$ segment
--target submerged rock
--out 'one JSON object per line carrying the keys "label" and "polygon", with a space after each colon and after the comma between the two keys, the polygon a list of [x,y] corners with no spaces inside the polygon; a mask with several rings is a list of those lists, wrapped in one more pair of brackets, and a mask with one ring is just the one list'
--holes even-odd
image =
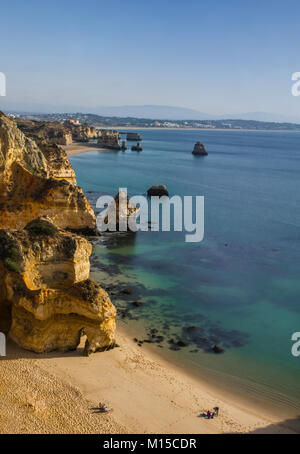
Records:
{"label": "submerged rock", "polygon": [[133,304],[131,305],[134,305],[136,307],[140,307],[144,305],[144,303],[140,301],[135,301],[131,303]]}
{"label": "submerged rock", "polygon": [[185,347],[189,345],[186,341],[180,340],[177,342],[177,345],[180,347]]}
{"label": "submerged rock", "polygon": [[224,349],[221,347],[217,345],[214,345],[212,349],[214,353],[219,354],[224,352]]}
{"label": "submerged rock", "polygon": [[147,194],[149,196],[158,196],[160,197],[165,195],[168,196],[169,194],[165,185],[160,185],[160,184],[158,185],[154,185],[150,188],[148,189]]}
{"label": "submerged rock", "polygon": [[205,156],[208,155],[208,154],[203,143],[201,142],[197,142],[194,146],[193,152],[191,152],[195,155]]}
{"label": "submerged rock", "polygon": [[126,288],[122,290],[122,293],[125,294],[129,295],[133,293],[133,290],[130,288]]}

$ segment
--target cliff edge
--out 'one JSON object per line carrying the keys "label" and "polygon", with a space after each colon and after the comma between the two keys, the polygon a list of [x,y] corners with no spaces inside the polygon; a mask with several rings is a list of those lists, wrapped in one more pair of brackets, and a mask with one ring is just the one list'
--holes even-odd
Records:
{"label": "cliff edge", "polygon": [[107,349],[114,346],[116,310],[106,292],[95,282],[89,278],[90,270],[89,258],[93,248],[88,240],[77,233],[93,234],[97,232],[95,215],[83,192],[76,184],[75,174],[63,150],[59,147],[43,138],[32,139],[24,134],[13,121],[0,112],[0,331],[8,335],[20,346],[38,353],[59,350],[63,351],[76,349],[82,336],[86,335],[85,354]]}

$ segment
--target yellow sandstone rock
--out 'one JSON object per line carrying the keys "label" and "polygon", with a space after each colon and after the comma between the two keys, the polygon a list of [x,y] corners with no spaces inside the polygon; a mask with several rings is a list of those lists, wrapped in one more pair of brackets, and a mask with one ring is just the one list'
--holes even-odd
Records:
{"label": "yellow sandstone rock", "polygon": [[27,225],[24,230],[0,230],[0,313],[11,306],[11,324],[9,334],[14,341],[24,348],[40,353],[55,350],[68,350],[76,349],[83,334],[87,336],[85,351],[89,353],[114,347],[116,310],[105,291],[97,284],[88,278],[90,269],[89,258],[92,248],[87,240],[75,234],[61,231],[48,219],[40,218]]}
{"label": "yellow sandstone rock", "polygon": [[22,228],[30,221],[40,216],[49,215],[57,226],[63,228],[94,233],[96,232],[96,221],[94,213],[81,188],[75,185],[75,174],[62,148],[41,143],[41,148],[31,139],[25,136],[17,127],[14,121],[7,118],[4,114],[0,113],[0,228]]}
{"label": "yellow sandstone rock", "polygon": [[0,331],[10,335],[13,340],[24,348],[37,352],[76,349],[83,334],[87,337],[85,349],[86,354],[114,347],[116,310],[105,291],[96,283],[89,279],[90,267],[89,258],[92,251],[91,243],[77,233],[92,234],[97,233],[95,215],[83,192],[76,184],[75,174],[63,150],[47,138],[34,136],[34,140],[23,133],[14,122],[0,112],[0,230],[0,292]]}

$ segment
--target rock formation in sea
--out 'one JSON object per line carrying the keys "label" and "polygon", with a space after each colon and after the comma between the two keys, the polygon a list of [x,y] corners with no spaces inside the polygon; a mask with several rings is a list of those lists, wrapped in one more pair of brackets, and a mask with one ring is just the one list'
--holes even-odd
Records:
{"label": "rock formation in sea", "polygon": [[133,132],[128,132],[126,136],[126,139],[129,141],[142,141],[142,136],[141,138],[140,134]]}
{"label": "rock formation in sea", "polygon": [[11,307],[11,321],[9,336],[20,346],[38,353],[56,350],[69,350],[76,349],[83,334],[87,336],[85,351],[88,353],[109,348],[114,345],[116,311],[107,294],[99,285],[89,279],[90,266],[89,257],[92,251],[92,246],[85,238],[59,229],[48,218],[40,218],[30,222],[23,230],[0,230],[0,277],[2,284],[0,288],[0,306]]}
{"label": "rock formation in sea", "polygon": [[150,196],[164,196],[164,195],[168,196],[169,194],[166,186],[164,185],[153,185],[152,187],[147,190],[147,195]]}
{"label": "rock formation in sea", "polygon": [[[110,204],[105,213],[104,224],[108,225],[108,231],[124,231],[128,230],[128,221],[130,217],[134,222],[139,213],[139,209],[136,205],[132,203],[127,195],[124,191],[120,190],[119,191],[114,198],[114,202]],[[121,226],[125,226],[124,228]]]}
{"label": "rock formation in sea", "polygon": [[90,126],[87,124],[79,125],[81,124],[75,124],[71,121],[65,121],[64,123],[64,127],[70,132],[72,136],[72,140],[76,142],[87,142],[90,140],[94,140],[98,138],[99,136],[99,130],[98,130],[94,127]]}
{"label": "rock formation in sea", "polygon": [[203,143],[201,142],[197,142],[194,146],[193,152],[191,152],[195,155],[201,156],[205,156],[208,155],[208,154]]}
{"label": "rock formation in sea", "polygon": [[37,139],[37,142],[27,136],[19,129],[14,121],[8,118],[0,112],[0,228],[14,228],[21,229],[30,221],[40,216],[46,215],[50,216],[57,226],[61,228],[96,233],[96,221],[94,213],[82,190],[76,184],[76,177],[64,150],[56,145],[48,144],[47,139]]}
{"label": "rock formation in sea", "polygon": [[115,335],[115,319],[116,311],[107,294],[100,286],[89,278],[91,246],[85,237],[79,236],[78,232],[88,234],[97,232],[95,215],[81,189],[77,187],[75,174],[63,150],[55,144],[49,144],[46,138],[30,138],[18,129],[17,124],[0,112],[0,290],[0,331],[7,334],[22,347],[38,352],[75,349],[78,345],[83,334],[87,337],[85,348],[86,354],[113,347]]}
{"label": "rock formation in sea", "polygon": [[142,151],[142,147],[140,143],[138,141],[137,145],[131,147],[131,150],[134,151]]}
{"label": "rock formation in sea", "polygon": [[99,129],[98,145],[104,148],[112,149],[116,150],[120,150],[121,148],[119,141],[120,139],[120,134],[118,131],[101,129],[100,131]]}

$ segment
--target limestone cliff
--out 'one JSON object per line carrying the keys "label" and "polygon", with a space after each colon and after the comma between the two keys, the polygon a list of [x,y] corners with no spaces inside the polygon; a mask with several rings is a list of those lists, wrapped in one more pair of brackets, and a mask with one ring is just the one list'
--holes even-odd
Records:
{"label": "limestone cliff", "polygon": [[90,126],[87,124],[79,125],[75,124],[70,121],[64,121],[64,126],[69,132],[72,136],[73,141],[82,142],[87,142],[90,140],[97,139],[100,135],[99,130],[98,130],[94,127]]}
{"label": "limestone cliff", "polygon": [[82,335],[86,336],[85,354],[109,348],[114,345],[116,311],[107,294],[99,285],[89,279],[90,266],[89,259],[92,249],[87,239],[69,231],[96,233],[96,219],[92,209],[80,188],[76,186],[75,174],[63,150],[43,135],[45,131],[27,136],[17,127],[16,123],[0,112],[0,331],[9,334],[14,341],[24,348],[37,352],[76,349]]}
{"label": "limestone cliff", "polygon": [[[86,354],[110,348],[114,345],[116,311],[107,294],[99,285],[89,279],[89,258],[92,248],[86,239],[75,234],[60,230],[49,218],[40,218],[31,222],[22,230],[0,230],[0,314],[2,314],[2,328],[9,330],[10,337],[23,348],[39,352],[76,349],[83,334],[87,337],[85,349]],[[10,319],[3,319],[5,313]]]}
{"label": "limestone cliff", "polygon": [[49,215],[59,228],[81,231],[96,232],[96,221],[94,213],[81,189],[75,185],[76,181],[75,174],[64,151],[55,145],[51,145],[44,139],[36,139],[37,142],[23,133],[17,126],[14,121],[7,118],[4,114],[0,113],[0,228],[23,228],[28,222],[42,215]]}
{"label": "limestone cliff", "polygon": [[120,139],[120,134],[118,131],[112,130],[100,129],[99,132],[98,144],[102,147],[111,149],[120,150],[121,148],[119,141]]}
{"label": "limestone cliff", "polygon": [[20,129],[29,137],[36,139],[42,140],[46,140],[50,144],[65,145],[69,145],[73,140],[71,131],[64,127],[64,123],[54,122],[48,122],[28,120],[21,119],[17,119],[17,124]]}

